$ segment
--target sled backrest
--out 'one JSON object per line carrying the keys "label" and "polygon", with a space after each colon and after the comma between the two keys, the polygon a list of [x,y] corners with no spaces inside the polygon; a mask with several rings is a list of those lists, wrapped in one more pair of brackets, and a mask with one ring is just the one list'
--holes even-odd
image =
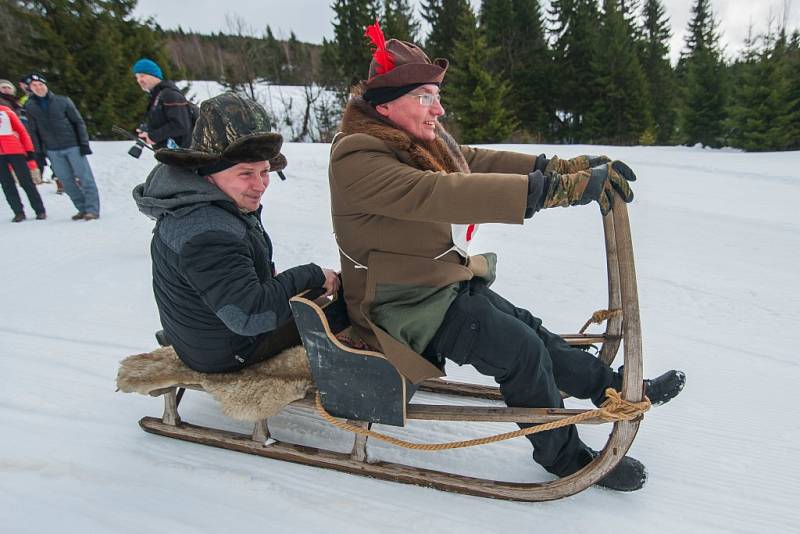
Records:
{"label": "sled backrest", "polygon": [[290,299],[290,303],[302,342],[306,350],[312,374],[325,409],[334,416],[365,422],[404,426],[406,417],[406,406],[415,389],[380,352],[352,348],[341,342],[335,335],[349,326],[344,300],[341,295],[329,302],[314,300],[311,293],[305,292]]}

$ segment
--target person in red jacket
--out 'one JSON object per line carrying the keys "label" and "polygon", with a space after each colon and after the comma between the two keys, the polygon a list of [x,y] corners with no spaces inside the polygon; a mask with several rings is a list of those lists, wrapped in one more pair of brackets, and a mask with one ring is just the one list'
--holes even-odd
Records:
{"label": "person in red jacket", "polygon": [[41,198],[36,187],[33,182],[27,163],[34,158],[34,147],[31,139],[25,127],[10,107],[0,105],[0,182],[7,201],[15,215],[11,222],[22,222],[26,217],[23,206],[10,169],[12,167],[21,186],[26,193],[30,204],[36,214],[36,219],[42,220],[46,218],[46,212]]}

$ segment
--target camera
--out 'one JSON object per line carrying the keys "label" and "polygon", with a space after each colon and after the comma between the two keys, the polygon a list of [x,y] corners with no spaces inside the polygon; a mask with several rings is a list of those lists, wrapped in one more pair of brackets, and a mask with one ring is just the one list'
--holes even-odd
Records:
{"label": "camera", "polygon": [[134,145],[128,150],[128,154],[133,157],[138,159],[140,157],[145,144],[143,141],[137,141],[135,145]]}
{"label": "camera", "polygon": [[[129,155],[137,159],[141,156],[143,149],[146,145],[144,141],[140,139],[136,139],[136,144],[129,149],[128,152]],[[147,132],[147,123],[141,123],[137,129],[142,132]]]}

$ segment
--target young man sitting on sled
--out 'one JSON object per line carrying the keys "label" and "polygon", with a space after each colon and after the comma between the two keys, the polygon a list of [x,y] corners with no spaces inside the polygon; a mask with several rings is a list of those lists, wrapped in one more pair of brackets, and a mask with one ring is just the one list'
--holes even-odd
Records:
{"label": "young man sitting on sled", "polygon": [[140,211],[157,220],[151,245],[154,293],[164,331],[179,357],[192,369],[203,372],[226,372],[235,371],[275,355],[283,349],[300,343],[288,302],[290,297],[307,289],[323,287],[329,295],[338,290],[338,278],[335,272],[312,263],[277,272],[274,264],[272,243],[261,223],[261,199],[269,184],[269,172],[282,170],[288,162],[280,152],[283,137],[270,131],[266,113],[260,105],[230,92],[204,102],[192,136],[191,149],[161,149],[156,154],[157,164],[145,182],[134,189],[133,194]]}
{"label": "young man sitting on sled", "polygon": [[[481,373],[494,377],[507,404],[513,407],[564,407],[559,391],[601,404],[607,387],[621,389],[621,375],[585,351],[574,348],[542,326],[542,321],[490,290],[496,259],[493,254],[469,256],[468,245],[479,223],[521,224],[541,209],[598,202],[605,215],[618,194],[627,203],[634,197],[627,182],[636,176],[626,164],[603,157],[583,156],[569,160],[459,146],[437,121],[444,114],[439,92],[449,62],[443,58],[431,62],[420,47],[392,39],[377,50],[369,68],[369,78],[353,93],[344,112],[340,133],[333,141],[329,171],[333,225],[341,255],[343,291],[354,332],[367,344],[380,348],[404,376],[415,382],[442,375],[446,359],[473,366]],[[582,469],[597,453],[581,442],[574,426],[528,436],[534,447],[533,458],[550,472],[563,477]],[[626,492],[642,488],[647,476],[643,464],[627,456],[598,484]],[[665,403],[679,393],[685,381],[684,373],[672,371],[645,383],[645,392],[654,404]],[[380,31],[376,25],[368,29],[368,36]]]}

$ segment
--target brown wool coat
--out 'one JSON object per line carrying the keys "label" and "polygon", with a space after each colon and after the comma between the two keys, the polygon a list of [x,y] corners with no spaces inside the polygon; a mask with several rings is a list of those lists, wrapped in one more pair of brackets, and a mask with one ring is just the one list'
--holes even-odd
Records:
{"label": "brown wool coat", "polygon": [[[414,383],[431,377],[442,376],[442,372],[419,354],[431,339],[456,294],[456,283],[478,276],[488,277],[488,263],[483,255],[464,262],[457,253],[451,252],[439,260],[433,259],[452,247],[451,224],[507,223],[522,224],[527,199],[528,177],[536,160],[534,156],[460,146],[441,128],[434,143],[414,142],[409,136],[383,119],[360,98],[353,98],[345,110],[341,131],[332,144],[329,174],[333,225],[339,247],[345,298],[354,333],[371,345],[379,347],[400,372]],[[358,268],[351,259],[368,268]]]}

